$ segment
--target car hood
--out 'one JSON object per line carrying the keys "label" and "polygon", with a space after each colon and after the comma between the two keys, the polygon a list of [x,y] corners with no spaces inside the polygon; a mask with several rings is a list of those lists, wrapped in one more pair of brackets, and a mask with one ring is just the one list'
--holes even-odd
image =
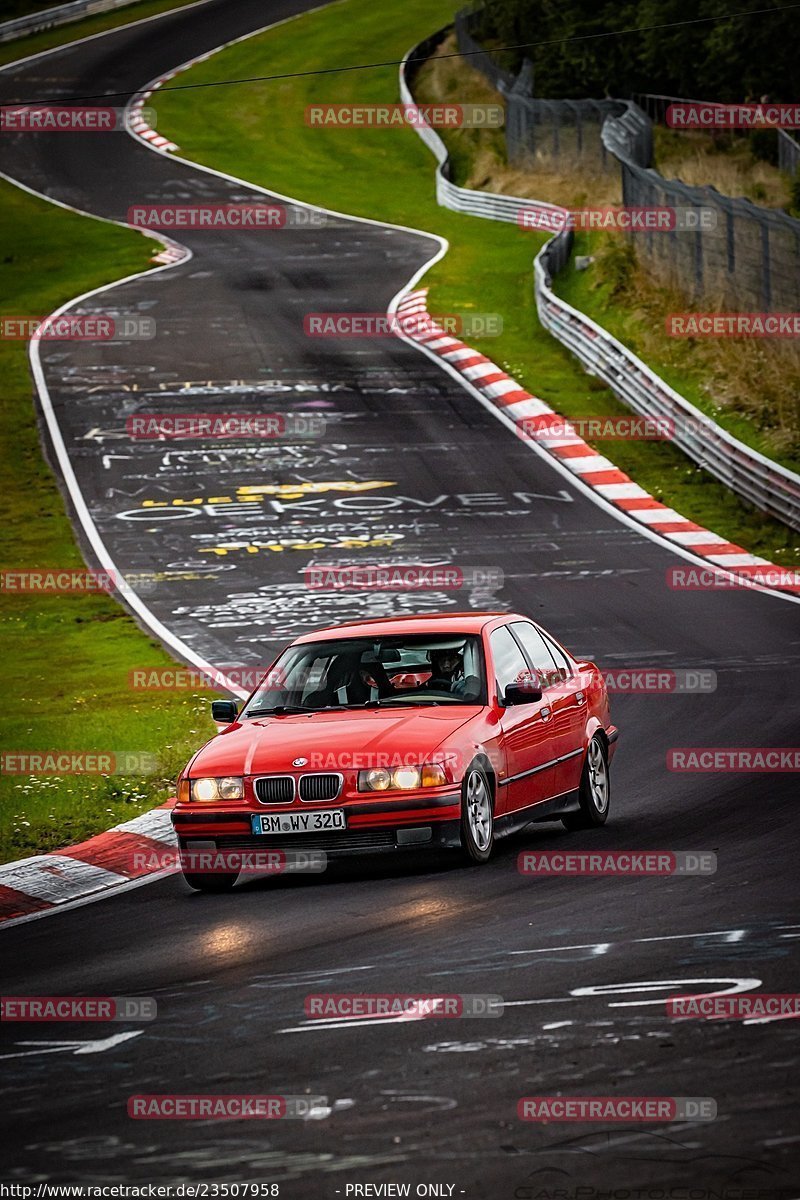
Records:
{"label": "car hood", "polygon": [[191,775],[254,775],[297,770],[292,760],[302,757],[309,760],[303,769],[332,771],[361,766],[391,765],[414,760],[422,762],[463,725],[481,711],[479,706],[460,706],[448,708],[418,708],[407,711],[397,709],[322,713],[307,715],[269,717],[236,723],[221,732],[201,749],[190,764]]}

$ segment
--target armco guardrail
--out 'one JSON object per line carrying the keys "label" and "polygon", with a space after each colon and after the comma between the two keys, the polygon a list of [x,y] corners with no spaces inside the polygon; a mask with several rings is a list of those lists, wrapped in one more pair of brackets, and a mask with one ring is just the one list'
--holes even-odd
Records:
{"label": "armco guardrail", "polygon": [[[447,148],[436,132],[424,123],[415,125],[415,129],[437,159],[436,180],[436,198],[439,205],[457,212],[512,223],[517,223],[522,205],[527,210],[543,213],[560,214],[563,210],[558,206],[534,200],[522,200],[517,197],[477,191],[460,187],[452,182]],[[400,91],[402,103],[414,105],[410,84],[422,61],[430,56],[446,35],[447,30],[441,30],[409,51],[400,66]],[[410,57],[416,61],[409,62]]]}
{"label": "armco guardrail", "polygon": [[137,1],[135,0],[72,0],[72,2],[26,15],[0,24],[0,44],[23,36],[66,24],[82,17],[124,7]]}
{"label": "armco guardrail", "polygon": [[551,240],[536,257],[534,265],[537,309],[541,323],[579,358],[590,372],[605,381],[632,410],[642,415],[671,421],[674,431],[673,440],[690,458],[744,499],[793,528],[800,530],[800,477],[737,440],[668,385],[641,360],[599,325],[555,295],[552,290],[551,263],[564,259],[564,247],[554,247],[559,238]]}
{"label": "armco guardrail", "polygon": [[[694,461],[744,499],[793,528],[800,531],[800,476],[740,442],[679,394],[612,335],[552,292],[552,277],[566,265],[571,252],[573,233],[566,229],[549,240],[534,260],[534,286],[538,315],[544,327],[575,354],[589,371],[605,381],[626,405],[641,415],[667,419],[674,424],[674,442]],[[552,204],[510,196],[484,193],[460,187],[452,182],[447,146],[432,128],[418,124],[414,126],[437,159],[436,195],[439,205],[464,214],[518,224],[521,213],[558,214],[566,210]],[[409,51],[400,67],[400,92],[403,103],[414,104],[411,83],[421,64],[447,35],[444,29]]]}

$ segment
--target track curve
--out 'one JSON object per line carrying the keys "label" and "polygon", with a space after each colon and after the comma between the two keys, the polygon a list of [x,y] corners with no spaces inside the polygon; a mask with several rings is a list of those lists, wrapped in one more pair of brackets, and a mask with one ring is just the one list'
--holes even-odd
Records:
{"label": "track curve", "polygon": [[[42,370],[78,488],[105,546],[122,569],[160,575],[147,607],[191,656],[221,664],[263,662],[288,637],[331,619],[423,607],[421,597],[344,595],[324,605],[303,584],[304,567],[345,539],[377,540],[400,557],[502,567],[506,583],[493,594],[427,596],[424,605],[527,609],[577,652],[609,666],[711,667],[719,679],[714,694],[617,697],[613,716],[624,732],[616,761],[614,819],[601,833],[570,836],[569,847],[714,849],[720,870],[711,880],[546,880],[534,884],[514,871],[517,849],[567,840],[552,830],[517,838],[483,871],[431,867],[341,867],[322,882],[247,885],[231,897],[191,897],[174,879],[4,932],[11,963],[6,991],[29,994],[156,995],[162,1017],[138,1037],[88,1060],[67,1053],[7,1060],[13,1178],[68,1180],[286,1180],[285,1195],[330,1195],[349,1182],[453,1183],[456,1195],[529,1197],[550,1187],[742,1182],[789,1187],[798,1180],[793,1101],[782,1081],[796,1054],[789,1021],[760,1026],[671,1024],[654,1007],[618,1008],[574,989],[635,981],[757,977],[767,992],[796,991],[796,844],[793,776],[675,775],[665,770],[666,749],[682,745],[791,745],[797,734],[791,703],[800,653],[796,605],[756,591],[670,593],[664,577],[675,556],[621,524],[517,440],[451,378],[402,341],[315,344],[302,335],[302,313],[329,310],[381,311],[433,254],[429,236],[339,219],[318,229],[298,226],[273,235],[183,234],[192,259],[86,300],[85,309],[155,315],[159,336],[150,343],[42,345]],[[181,61],[307,7],[301,3],[211,0],[195,9],[112,33],[0,73],[0,100],[134,92]],[[6,143],[5,173],[55,200],[119,221],[134,202],[249,199],[261,193],[155,154],[131,139],[20,135]],[[498,991],[513,1003],[501,1021],[449,1028],[426,1022],[308,1030],[302,1023],[303,988],[368,980],[374,990]],[[716,1096],[720,1120],[656,1132],[603,1135],[520,1125],[514,1114],[520,1094],[559,1091]],[[214,404],[222,411],[318,411],[329,421],[325,442],[281,446],[166,447],[117,437],[135,411],[198,412]],[[260,1128],[131,1123],[123,1099],[132,1092],[283,1090],[340,1100],[325,1120]],[[23,1038],[3,1028],[3,1058]]]}

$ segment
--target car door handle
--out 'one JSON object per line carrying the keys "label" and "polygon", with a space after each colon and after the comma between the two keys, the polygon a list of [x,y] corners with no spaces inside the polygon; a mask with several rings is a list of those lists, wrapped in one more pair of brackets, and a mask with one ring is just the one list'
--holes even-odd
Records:
{"label": "car door handle", "polygon": [[576,691],[575,696],[576,704],[581,705],[585,703],[585,693],[582,691]]}
{"label": "car door handle", "polygon": [[550,720],[552,713],[551,707],[547,706],[540,709],[540,716],[542,721],[546,721]]}

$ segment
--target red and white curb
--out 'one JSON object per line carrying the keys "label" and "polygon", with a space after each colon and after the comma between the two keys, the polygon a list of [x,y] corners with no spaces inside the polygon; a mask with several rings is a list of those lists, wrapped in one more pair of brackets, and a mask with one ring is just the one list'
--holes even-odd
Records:
{"label": "red and white curb", "polygon": [[139,138],[161,149],[171,151],[177,150],[178,146],[152,128],[144,116],[143,111],[147,97],[150,93],[145,96],[139,97],[131,104],[128,117],[128,124],[131,131]]}
{"label": "red and white curb", "polygon": [[153,92],[178,75],[211,57],[218,51],[214,49],[187,62],[161,76],[149,86],[147,91],[138,94],[128,108],[128,126],[131,132],[151,145],[165,152],[173,152],[178,150],[179,146],[153,129],[144,116],[144,110]]}
{"label": "red and white curb", "polygon": [[188,250],[177,245],[167,245],[165,249],[153,256],[151,261],[160,264],[171,264],[180,262],[190,257]]}
{"label": "red and white curb", "polygon": [[162,871],[177,871],[179,864],[176,838],[170,819],[170,803],[117,826],[84,842],[56,851],[0,866],[0,922],[53,910],[65,904],[128,884],[132,881]]}
{"label": "red and white curb", "polygon": [[[657,500],[580,437],[569,431],[569,422],[542,400],[528,392],[494,362],[449,334],[427,315],[427,287],[411,292],[398,303],[396,313],[403,335],[420,344],[446,362],[517,426],[518,435],[524,440],[534,441],[607,501],[670,542],[706,561],[717,570],[728,570],[757,584],[800,595],[800,573],[779,567],[693,522]],[[553,437],[545,436],[548,426],[554,427]]]}

